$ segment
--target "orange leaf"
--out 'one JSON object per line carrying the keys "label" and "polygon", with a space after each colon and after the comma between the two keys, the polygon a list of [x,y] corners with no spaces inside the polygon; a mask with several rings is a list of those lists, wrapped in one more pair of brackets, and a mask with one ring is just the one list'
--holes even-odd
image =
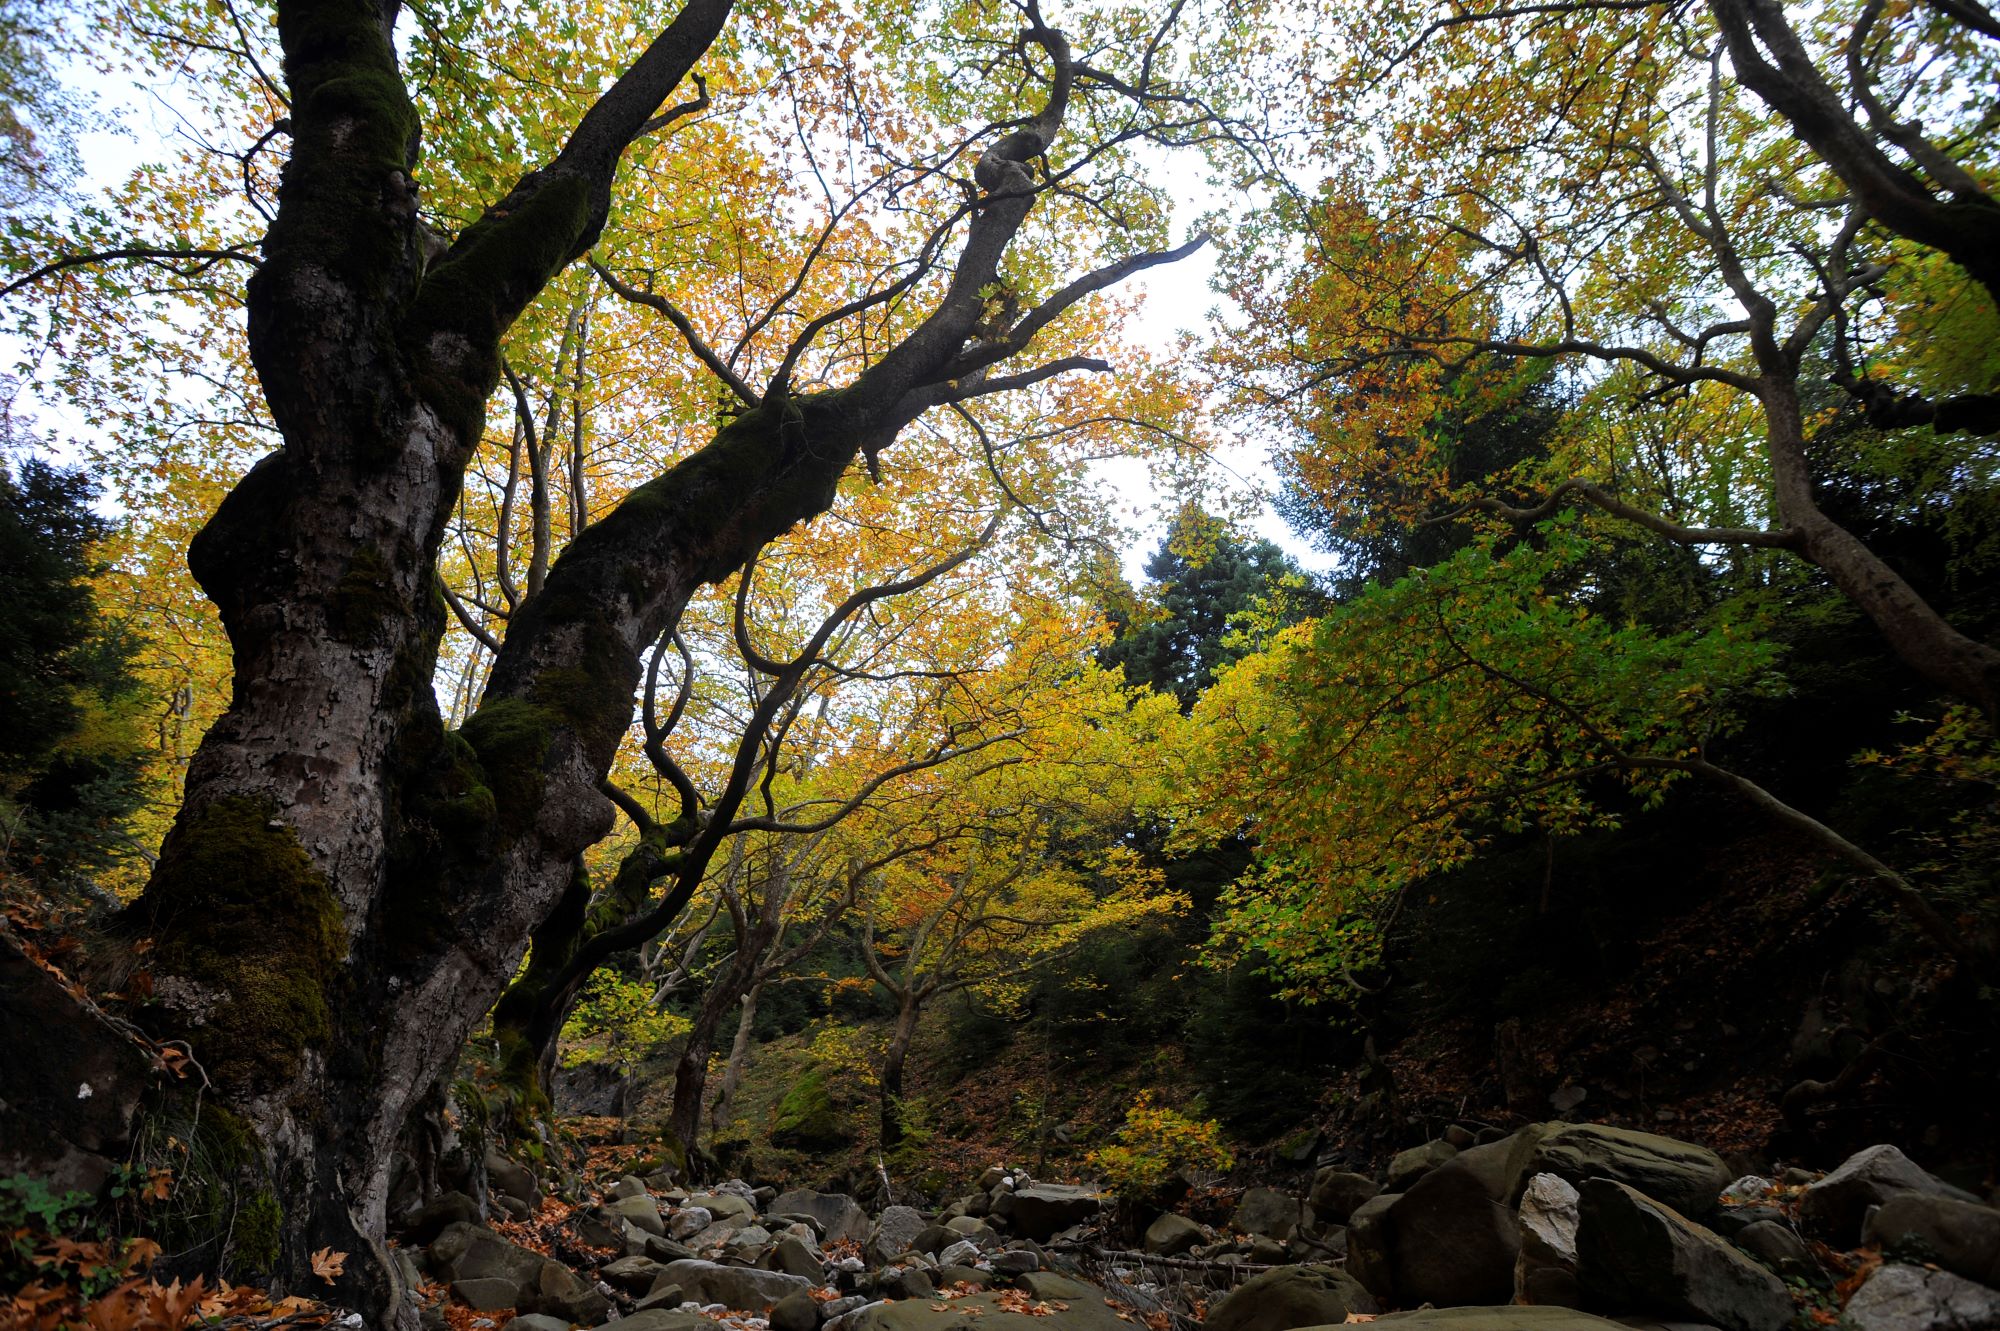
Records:
{"label": "orange leaf", "polygon": [[325,1280],[331,1281],[343,1273],[346,1252],[334,1252],[328,1247],[323,1247],[311,1255],[311,1265],[316,1275]]}

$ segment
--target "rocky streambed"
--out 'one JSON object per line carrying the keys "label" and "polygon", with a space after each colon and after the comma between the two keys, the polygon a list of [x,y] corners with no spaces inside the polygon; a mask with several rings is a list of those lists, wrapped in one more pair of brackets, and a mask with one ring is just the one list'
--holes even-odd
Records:
{"label": "rocky streambed", "polygon": [[[426,1294],[432,1323],[506,1331],[556,1331],[614,1325],[625,1331],[950,1331],[967,1322],[984,1331],[1193,1331],[1289,1331],[1373,1320],[1462,1331],[1778,1331],[1838,1326],[1849,1331],[1977,1331],[2000,1328],[2000,1210],[1928,1173],[1892,1145],[1870,1147],[1829,1173],[1739,1177],[1706,1148],[1656,1135],[1594,1124],[1543,1123],[1507,1133],[1463,1127],[1399,1155],[1378,1175],[1326,1166],[1302,1189],[1249,1188],[1223,1225],[1169,1212],[1152,1220],[1139,1244],[1114,1242],[1108,1199],[1091,1187],[1048,1183],[996,1166],[970,1194],[934,1211],[894,1203],[869,1210],[847,1194],[726,1183],[691,1191],[666,1174],[622,1177],[586,1206],[544,1206],[534,1174],[500,1157],[489,1158],[490,1205],[453,1193],[406,1217],[396,1258],[408,1283]],[[553,1228],[522,1222],[557,1213]]]}

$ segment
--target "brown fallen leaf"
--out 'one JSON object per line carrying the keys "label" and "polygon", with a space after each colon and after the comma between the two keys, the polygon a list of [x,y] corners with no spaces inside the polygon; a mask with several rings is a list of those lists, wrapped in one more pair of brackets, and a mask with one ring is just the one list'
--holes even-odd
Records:
{"label": "brown fallen leaf", "polygon": [[325,1280],[331,1281],[343,1274],[346,1252],[334,1252],[328,1247],[323,1247],[311,1255],[311,1265],[316,1275]]}

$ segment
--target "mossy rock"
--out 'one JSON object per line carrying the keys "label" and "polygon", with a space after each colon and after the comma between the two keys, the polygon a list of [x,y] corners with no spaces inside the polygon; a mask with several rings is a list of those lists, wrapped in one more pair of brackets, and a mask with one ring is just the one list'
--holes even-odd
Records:
{"label": "mossy rock", "polygon": [[852,1134],[831,1095],[823,1072],[815,1068],[802,1075],[777,1106],[770,1136],[773,1145],[809,1150],[845,1145],[852,1140]]}

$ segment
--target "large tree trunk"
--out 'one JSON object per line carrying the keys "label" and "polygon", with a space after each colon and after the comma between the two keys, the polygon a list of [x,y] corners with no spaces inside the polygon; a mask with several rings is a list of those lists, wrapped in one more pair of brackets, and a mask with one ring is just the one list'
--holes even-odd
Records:
{"label": "large tree trunk", "polygon": [[[393,1],[279,0],[278,24],[292,99],[291,154],[248,304],[249,349],[284,445],[241,480],[194,542],[189,562],[232,642],[235,694],[189,767],[184,803],[131,923],[153,940],[157,1026],[190,1042],[213,1087],[202,1112],[245,1147],[277,1224],[271,1267],[291,1289],[341,1298],[396,1331],[416,1322],[383,1251],[390,1164],[401,1129],[518,965],[529,938],[571,890],[578,856],[610,829],[613,807],[598,788],[629,725],[642,652],[671,627],[700,585],[724,579],[771,539],[830,506],[840,477],[863,449],[872,456],[923,410],[966,392],[1067,304],[1165,256],[1140,256],[1078,280],[1000,339],[972,343],[1002,257],[1033,202],[1028,163],[1055,139],[1070,85],[1067,46],[1046,29],[1033,34],[1057,65],[1048,105],[979,162],[987,194],[970,214],[958,263],[931,313],[844,389],[794,396],[781,378],[699,450],[580,533],[512,616],[479,708],[457,733],[445,731],[430,686],[446,615],[435,558],[500,374],[500,337],[550,278],[596,242],[621,154],[721,30],[730,0],[692,0],[584,116],[565,145],[428,264],[413,177],[419,124],[395,63]],[[559,995],[606,955],[657,933],[672,899],[638,922],[592,936],[546,978]],[[309,1254],[323,1246],[349,1255],[333,1291],[313,1275]],[[725,831],[712,825],[687,846],[693,882]]]}

